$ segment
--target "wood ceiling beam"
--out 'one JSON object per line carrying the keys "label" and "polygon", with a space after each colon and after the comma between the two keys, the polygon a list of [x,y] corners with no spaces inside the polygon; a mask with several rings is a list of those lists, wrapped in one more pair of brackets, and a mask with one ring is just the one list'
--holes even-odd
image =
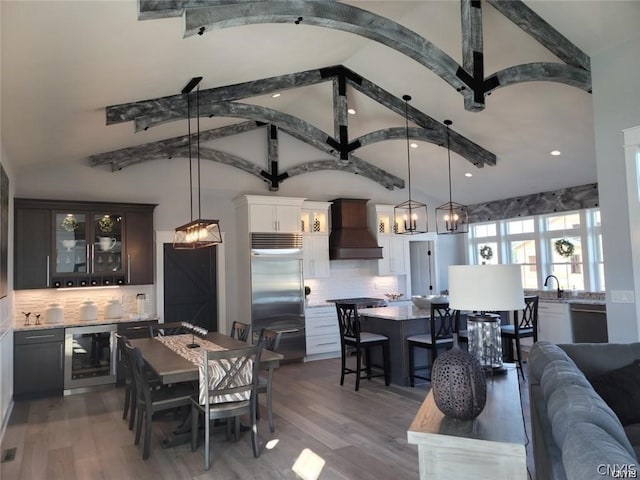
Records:
{"label": "wood ceiling beam", "polygon": [[338,2],[309,0],[305,1],[295,1],[270,0],[269,1],[244,2],[197,8],[185,8],[185,37],[225,28],[264,23],[301,23],[335,29],[359,35],[371,39],[405,54],[434,72],[464,96],[471,95],[466,85],[456,74],[461,67],[454,59],[428,40],[402,25],[387,18],[357,7]]}
{"label": "wood ceiling beam", "polygon": [[[287,74],[220,87],[200,90],[200,102],[205,103],[211,103],[237,100],[259,95],[263,95],[283,90],[313,85],[327,80],[325,70],[321,68],[295,73]],[[107,125],[115,124],[134,120],[139,117],[146,117],[150,119],[150,125],[186,118],[187,102],[184,93],[159,98],[110,106],[106,108]]]}
{"label": "wood ceiling beam", "polygon": [[571,42],[520,0],[487,0],[489,4],[531,36],[560,59],[567,64],[590,72],[590,59],[588,55]]}
{"label": "wood ceiling beam", "polygon": [[[591,73],[581,68],[570,65],[555,63],[543,62],[518,65],[507,68],[497,72],[490,77],[488,81],[494,76],[496,80],[493,85],[498,84],[503,87],[514,84],[532,81],[552,81],[578,88],[586,92],[591,93]],[[490,93],[495,87],[488,86],[485,93]]]}

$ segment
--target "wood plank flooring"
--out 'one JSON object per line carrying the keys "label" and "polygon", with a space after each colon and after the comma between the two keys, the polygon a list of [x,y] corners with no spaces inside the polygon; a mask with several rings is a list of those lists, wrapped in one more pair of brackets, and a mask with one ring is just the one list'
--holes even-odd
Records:
{"label": "wood plank flooring", "polygon": [[[417,447],[406,442],[406,431],[429,389],[424,385],[413,388],[385,387],[381,380],[363,381],[359,392],[353,391],[353,376],[348,376],[343,387],[339,386],[339,359],[283,365],[274,376],[274,401],[275,433],[269,432],[264,407],[259,425],[261,455],[257,460],[253,457],[248,431],[237,442],[226,441],[224,428],[215,428],[212,440],[212,465],[208,472],[204,471],[203,447],[192,453],[189,445],[163,449],[159,442],[180,423],[171,413],[154,421],[151,457],[146,462],[141,459],[142,447],[134,445],[134,436],[122,418],[123,388],[115,388],[69,397],[16,402],[1,449],[16,448],[16,459],[0,464],[0,480],[96,480],[257,479],[274,480],[299,478],[291,468],[304,450],[308,449],[325,462],[318,478],[370,480],[387,479],[418,479]],[[521,384],[528,433],[528,397],[525,385]],[[527,450],[532,478],[531,446]]]}

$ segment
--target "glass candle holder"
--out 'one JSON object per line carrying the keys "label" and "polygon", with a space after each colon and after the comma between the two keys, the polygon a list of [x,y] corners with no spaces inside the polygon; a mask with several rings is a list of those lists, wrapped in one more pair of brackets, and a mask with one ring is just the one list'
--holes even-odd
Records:
{"label": "glass candle holder", "polygon": [[502,354],[500,316],[493,314],[483,314],[485,315],[469,316],[467,319],[468,343],[469,352],[479,361],[481,366],[486,369],[499,369],[503,367]]}

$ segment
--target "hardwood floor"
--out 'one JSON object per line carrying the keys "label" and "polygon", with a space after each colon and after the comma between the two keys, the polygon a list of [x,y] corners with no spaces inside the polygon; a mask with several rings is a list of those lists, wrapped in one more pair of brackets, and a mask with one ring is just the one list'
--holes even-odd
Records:
{"label": "hardwood floor", "polygon": [[[418,479],[417,448],[406,441],[406,431],[428,390],[425,385],[413,388],[385,387],[381,380],[363,381],[359,393],[353,390],[353,376],[348,376],[343,387],[339,386],[339,359],[284,365],[274,375],[274,401],[275,433],[269,433],[264,407],[259,425],[261,457],[254,459],[247,432],[237,442],[226,441],[223,427],[214,429],[212,444],[212,467],[205,473],[202,444],[193,454],[188,444],[165,449],[159,443],[180,421],[170,414],[154,420],[151,458],[143,462],[141,446],[133,445],[134,436],[122,419],[123,389],[117,388],[60,398],[16,402],[3,442],[2,449],[16,448],[16,459],[0,464],[1,480],[167,479],[299,479],[291,468],[303,451],[314,458],[320,457],[325,463],[318,478],[371,480],[386,479]],[[520,384],[528,434],[528,397],[525,384]],[[530,465],[530,444],[527,450]]]}

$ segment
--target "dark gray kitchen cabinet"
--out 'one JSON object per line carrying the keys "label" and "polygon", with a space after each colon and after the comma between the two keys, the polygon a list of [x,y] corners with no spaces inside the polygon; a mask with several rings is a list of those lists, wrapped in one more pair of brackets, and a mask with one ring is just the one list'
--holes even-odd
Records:
{"label": "dark gray kitchen cabinet", "polygon": [[14,399],[62,395],[64,384],[64,328],[54,328],[14,332]]}
{"label": "dark gray kitchen cabinet", "polygon": [[156,205],[96,202],[62,201],[18,198],[14,200],[15,214],[15,248],[14,289],[150,284],[154,282],[153,255],[154,248],[153,231],[153,211]]}
{"label": "dark gray kitchen cabinet", "polygon": [[22,289],[45,288],[50,286],[51,224],[51,210],[43,208],[19,208],[19,203],[16,199],[15,207],[14,278],[14,290]]}

